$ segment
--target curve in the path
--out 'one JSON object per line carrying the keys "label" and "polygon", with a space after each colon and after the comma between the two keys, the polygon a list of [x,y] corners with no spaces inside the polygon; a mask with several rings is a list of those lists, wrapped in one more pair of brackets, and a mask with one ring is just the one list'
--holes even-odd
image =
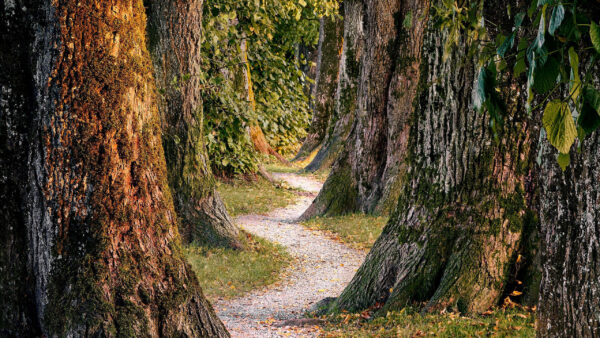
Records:
{"label": "curve in the path", "polygon": [[[312,201],[313,197],[302,197],[293,205],[274,211],[267,215],[246,215],[237,218],[237,223],[248,232],[282,245],[295,259],[291,267],[283,273],[283,278],[278,283],[236,299],[218,301],[214,304],[218,314],[233,337],[315,336],[317,332],[314,328],[278,327],[285,320],[300,318],[314,304],[325,297],[336,297],[352,278],[356,270],[364,259],[366,253],[348,247],[341,243],[331,240],[321,233],[309,230],[295,222]],[[319,191],[321,184],[311,178],[294,174],[274,174],[276,178],[283,180],[290,186],[308,191],[314,194]]]}

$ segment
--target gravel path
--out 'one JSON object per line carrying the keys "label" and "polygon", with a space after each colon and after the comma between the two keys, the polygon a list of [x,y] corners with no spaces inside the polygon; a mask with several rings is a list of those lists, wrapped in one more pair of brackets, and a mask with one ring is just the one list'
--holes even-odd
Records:
{"label": "gravel path", "polygon": [[267,215],[245,215],[237,218],[237,223],[248,232],[285,246],[287,251],[297,260],[282,275],[282,280],[275,284],[237,299],[217,301],[214,305],[217,312],[233,337],[309,337],[318,335],[318,329],[314,327],[280,327],[285,320],[302,318],[305,311],[313,304],[326,297],[336,297],[352,278],[356,270],[364,259],[366,252],[355,250],[328,238],[319,232],[306,229],[295,221],[310,204],[322,184],[305,176],[278,173],[273,175],[278,179],[284,180],[288,185],[312,193],[312,197],[302,196],[296,203],[285,208],[276,210]]}

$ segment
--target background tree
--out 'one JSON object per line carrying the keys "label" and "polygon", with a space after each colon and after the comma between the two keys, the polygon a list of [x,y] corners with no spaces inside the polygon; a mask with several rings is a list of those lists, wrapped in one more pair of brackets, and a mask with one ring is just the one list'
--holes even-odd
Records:
{"label": "background tree", "polygon": [[183,240],[188,243],[196,242],[201,244],[225,246],[237,248],[241,247],[239,231],[232,221],[216,189],[216,182],[210,167],[210,161],[206,152],[202,102],[201,59],[203,0],[188,1],[150,1],[148,31],[150,37],[149,46],[154,61],[155,77],[161,94],[159,107],[163,128],[163,144],[165,151],[169,182],[174,198],[175,209],[179,218],[179,227]]}
{"label": "background tree", "polygon": [[[27,333],[41,333],[50,336],[174,336],[229,336],[209,305],[182,254],[168,182],[160,134],[156,92],[150,58],[145,45],[146,16],[142,1],[115,0],[100,3],[92,1],[49,1],[21,6],[2,8],[23,25],[22,40],[18,47],[31,58],[16,65],[28,68],[16,72],[32,79],[21,83],[23,98],[28,94],[26,83],[32,83],[36,94],[29,153],[26,210],[27,249],[29,278],[1,281],[13,287],[29,279],[35,290],[33,327]],[[3,322],[29,307],[30,298],[24,296],[22,305],[2,313]],[[16,325],[28,324],[26,319]]]}
{"label": "background tree", "polygon": [[335,105],[336,91],[338,84],[341,57],[343,42],[343,34],[344,28],[343,19],[339,17],[322,17],[320,22],[317,67],[317,75],[315,80],[314,93],[314,105],[311,123],[306,137],[294,160],[304,160],[316,149],[320,146],[326,135],[329,124],[333,116],[333,112]]}
{"label": "background tree", "polygon": [[[360,68],[354,125],[345,147],[336,161],[329,176],[317,198],[302,217],[306,219],[318,215],[333,215],[351,212],[363,212],[386,211],[389,201],[396,201],[399,192],[395,186],[400,160],[406,147],[409,114],[412,109],[412,101],[416,94],[423,26],[420,19],[426,16],[428,4],[412,6],[401,1],[381,2],[365,2],[365,41]],[[415,45],[408,48],[401,49],[402,44],[413,39]]]}
{"label": "background tree", "polygon": [[364,47],[363,16],[363,6],[361,1],[355,0],[348,0],[343,3],[344,27],[342,53],[340,57],[337,86],[335,96],[334,109],[330,117],[324,139],[321,146],[312,161],[305,167],[306,171],[313,172],[330,167],[340,153],[344,146],[353,125],[356,106],[356,99],[359,77],[360,63]]}
{"label": "background tree", "polygon": [[[393,215],[352,281],[332,306],[332,309],[358,310],[381,304],[387,309],[397,309],[408,305],[419,304],[429,310],[452,308],[461,312],[481,312],[498,303],[510,286],[519,254],[531,261],[534,254],[528,251],[529,237],[535,234],[536,217],[531,207],[533,196],[531,177],[534,144],[523,119],[525,100],[511,102],[506,124],[495,136],[487,130],[487,117],[473,110],[470,99],[473,86],[475,61],[469,55],[466,30],[458,30],[458,44],[444,54],[445,44],[453,29],[441,30],[432,23],[444,8],[439,6],[429,20],[417,20],[412,29],[423,34],[422,44],[414,45],[418,39],[410,39],[411,46],[401,45],[403,49],[420,49],[422,54],[419,91],[413,110],[405,119],[411,122],[406,141],[407,154],[403,158],[404,169],[400,170],[401,194]],[[507,5],[506,1],[486,1],[484,11],[496,15],[485,18],[493,23],[508,22],[507,18],[493,9]],[[412,8],[429,4],[407,1],[402,8]],[[396,107],[410,112],[409,108]],[[405,18],[409,12],[401,12]]]}

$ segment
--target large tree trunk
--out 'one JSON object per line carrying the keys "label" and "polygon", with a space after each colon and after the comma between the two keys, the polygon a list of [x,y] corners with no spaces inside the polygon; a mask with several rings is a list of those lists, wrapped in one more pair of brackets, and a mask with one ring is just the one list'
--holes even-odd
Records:
{"label": "large tree trunk", "polygon": [[[395,186],[400,164],[406,149],[408,134],[408,122],[417,88],[423,35],[427,16],[430,4],[426,1],[395,1],[369,0],[364,2],[365,34],[364,50],[361,62],[354,124],[351,133],[322,190],[311,206],[302,217],[309,218],[318,215],[332,215],[358,211],[368,213],[376,211],[384,213],[397,198],[400,190]],[[338,194],[339,189],[345,190],[345,194]]]}
{"label": "large tree trunk", "polygon": [[533,196],[531,165],[535,138],[531,138],[523,104],[519,101],[513,102],[504,126],[495,141],[487,126],[488,116],[473,111],[470,102],[475,65],[467,56],[468,46],[457,47],[445,61],[442,56],[446,34],[431,27],[425,35],[420,89],[414,111],[409,118],[411,125],[407,140],[407,152],[403,168],[400,172],[401,194],[393,215],[354,278],[333,305],[333,309],[355,310],[368,308],[379,302],[385,304],[385,309],[396,309],[413,304],[432,310],[450,308],[464,312],[481,312],[498,303],[514,275],[518,255],[524,252],[530,235],[535,233],[536,214],[529,209]]}
{"label": "large tree trunk", "polygon": [[216,189],[216,182],[211,170],[204,140],[201,89],[201,64],[202,10],[203,0],[194,0],[178,1],[150,1],[148,33],[150,37],[149,46],[153,57],[156,81],[162,94],[159,106],[163,125],[163,143],[165,151],[169,182],[174,197],[175,209],[180,219],[179,226],[183,240],[187,243],[197,243],[216,246],[241,247],[238,228],[234,225]]}
{"label": "large tree trunk", "polygon": [[[538,335],[545,337],[600,337],[600,188],[598,184],[600,176],[600,134],[597,130],[582,145],[582,151],[571,151],[571,163],[565,172],[561,171],[556,160],[556,150],[546,140],[542,145],[542,163],[539,178],[540,193],[541,197],[540,210],[542,248],[542,278],[538,316]],[[595,73],[596,87],[600,82],[597,75],[600,71],[596,66]]]}
{"label": "large tree trunk", "polygon": [[[35,291],[35,321],[28,333],[36,334],[37,326],[47,336],[229,336],[204,297],[191,269],[185,262],[180,246],[161,142],[156,93],[150,58],[145,45],[145,10],[141,0],[117,0],[100,2],[86,1],[45,1],[28,8],[26,13],[39,13],[39,16],[25,17],[25,11],[15,14],[34,31],[33,50],[28,52],[27,38],[14,46],[25,51],[20,56],[31,55],[31,60],[17,62],[14,66],[22,67],[21,76],[32,74],[36,95],[28,164],[28,178],[26,208],[26,240],[19,236],[18,246],[26,241],[29,271],[28,277],[1,282],[11,285],[31,285]],[[24,319],[12,326],[26,324],[30,299],[24,296],[13,310],[2,310],[3,321],[24,313]],[[22,90],[25,98],[28,94],[28,87],[9,84],[13,88]],[[10,149],[10,155],[19,158],[18,149]],[[12,233],[22,236],[23,229],[19,228]]]}
{"label": "large tree trunk", "polygon": [[33,42],[31,22],[35,19],[35,9],[29,1],[3,1],[0,8],[0,84],[0,300],[0,337],[32,337],[41,335],[36,313],[35,290],[27,255],[26,202],[27,171],[26,167],[29,148],[29,131],[31,127],[35,105],[33,85],[33,70],[30,64],[30,53]]}
{"label": "large tree trunk", "polygon": [[342,150],[349,135],[354,121],[354,115],[356,107],[356,100],[359,78],[360,64],[364,47],[363,16],[363,3],[358,0],[348,0],[343,3],[344,15],[344,27],[342,52],[339,64],[337,87],[335,95],[334,111],[330,117],[326,134],[321,146],[312,161],[305,167],[306,171],[313,172],[330,167]]}
{"label": "large tree trunk", "polygon": [[334,17],[325,17],[320,19],[320,26],[318,50],[317,69],[316,83],[314,89],[314,106],[312,119],[308,134],[294,160],[298,161],[302,161],[309,157],[312,152],[319,147],[325,137],[330,121],[332,117],[335,104],[335,97],[339,76],[339,67],[343,41],[344,20]]}

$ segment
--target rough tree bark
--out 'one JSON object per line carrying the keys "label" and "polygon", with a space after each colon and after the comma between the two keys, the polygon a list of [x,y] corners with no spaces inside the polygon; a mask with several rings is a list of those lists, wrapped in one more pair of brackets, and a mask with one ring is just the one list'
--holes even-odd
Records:
{"label": "rough tree bark", "polygon": [[[571,151],[571,164],[563,174],[556,161],[556,150],[546,140],[542,145],[542,161],[539,178],[540,194],[540,212],[542,248],[542,278],[538,316],[538,335],[544,337],[600,337],[600,190],[598,186],[600,179],[600,133],[596,131],[582,143],[582,151]],[[600,84],[598,77],[600,67],[596,67],[595,72],[596,87]]]}
{"label": "rough tree bark", "polygon": [[328,126],[332,116],[335,104],[335,95],[338,84],[339,74],[339,67],[343,42],[344,19],[333,17],[325,17],[320,19],[320,26],[317,65],[317,73],[313,95],[314,95],[314,106],[312,119],[308,134],[301,147],[298,153],[293,160],[296,161],[302,161],[309,157],[313,151],[319,147],[326,135]]}
{"label": "rough tree bark", "polygon": [[[14,74],[30,77],[35,95],[31,133],[28,137],[31,147],[25,172],[28,176],[25,223],[27,232],[28,278],[9,281],[13,285],[31,281],[35,305],[30,333],[53,336],[229,336],[204,296],[182,254],[161,142],[156,93],[150,58],[145,45],[145,10],[141,0],[85,1],[51,1],[35,2],[27,10],[12,12],[33,31],[33,49],[22,52],[21,56],[30,55],[30,60],[17,62],[14,66],[26,67]],[[32,300],[26,297],[10,312],[1,305],[3,329],[5,320],[25,312]],[[27,34],[22,31],[23,42],[13,46],[28,50]],[[27,95],[28,86],[7,84]],[[19,150],[3,146],[15,158],[20,158]],[[16,116],[3,113],[2,119]],[[23,228],[15,230],[22,236]]]}
{"label": "rough tree bark", "polygon": [[354,122],[351,133],[343,150],[336,161],[329,176],[317,198],[301,218],[306,219],[318,215],[333,215],[351,212],[387,212],[392,203],[397,200],[399,190],[396,186],[400,162],[406,149],[408,130],[408,121],[417,89],[423,32],[426,25],[429,6],[428,1],[393,1],[369,0],[364,2],[365,40],[361,63]]}
{"label": "rough tree bark", "polygon": [[339,64],[338,79],[333,112],[330,117],[326,134],[321,146],[313,159],[304,169],[309,172],[313,172],[330,167],[342,150],[349,135],[354,121],[354,114],[356,107],[356,100],[359,77],[360,63],[364,47],[363,16],[363,3],[358,0],[348,0],[343,2],[344,18],[343,46]]}
{"label": "rough tree bark", "polygon": [[450,308],[463,312],[481,312],[498,303],[513,278],[518,255],[523,254],[528,260],[532,259],[530,254],[524,254],[536,227],[537,220],[536,213],[530,209],[533,202],[532,166],[535,141],[530,136],[531,131],[521,100],[512,101],[505,124],[495,141],[487,126],[488,117],[472,110],[470,102],[475,65],[467,56],[468,46],[457,47],[445,61],[442,56],[446,34],[435,28],[428,28],[423,45],[420,87],[414,111],[410,117],[410,129],[407,141],[407,154],[404,158],[404,169],[400,170],[401,194],[393,215],[352,281],[332,305],[331,310],[356,310],[368,308],[379,303],[389,310],[414,305],[430,311]]}
{"label": "rough tree bark", "polygon": [[201,69],[202,8],[204,0],[188,0],[184,1],[149,1],[149,17],[148,30],[150,51],[153,57],[156,81],[161,92],[159,106],[163,127],[163,144],[165,151],[169,182],[173,193],[175,208],[179,218],[179,229],[184,242],[216,246],[240,248],[239,231],[232,221],[216,188],[216,182],[211,170],[204,139],[200,73]]}
{"label": "rough tree bark", "polygon": [[35,17],[35,8],[30,1],[3,1],[0,5],[0,67],[0,300],[0,336],[13,337],[25,337],[40,336],[41,332],[36,315],[35,290],[27,255],[26,202],[27,171],[26,167],[29,148],[29,131],[31,127],[35,105],[33,86],[33,70],[30,64],[30,53],[33,42],[33,34],[31,24]]}

